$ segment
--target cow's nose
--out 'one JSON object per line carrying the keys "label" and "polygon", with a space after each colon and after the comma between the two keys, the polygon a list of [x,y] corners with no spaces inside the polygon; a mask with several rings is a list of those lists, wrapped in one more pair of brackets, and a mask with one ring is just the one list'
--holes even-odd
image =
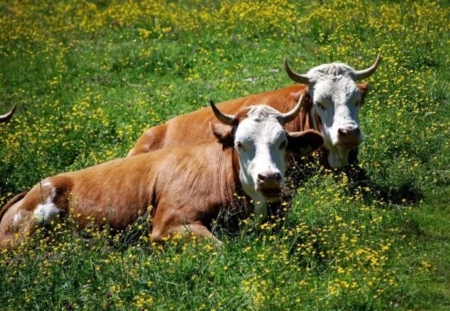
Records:
{"label": "cow's nose", "polygon": [[338,131],[339,135],[344,136],[357,136],[360,134],[360,130],[359,127],[355,126],[347,126],[349,127],[339,128]]}
{"label": "cow's nose", "polygon": [[275,182],[279,183],[281,180],[281,175],[279,172],[268,171],[258,174],[258,182],[263,183],[271,182]]}

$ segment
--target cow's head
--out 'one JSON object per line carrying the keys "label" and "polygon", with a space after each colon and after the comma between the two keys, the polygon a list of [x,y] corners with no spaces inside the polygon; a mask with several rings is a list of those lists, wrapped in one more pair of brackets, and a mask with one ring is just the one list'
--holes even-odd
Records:
{"label": "cow's head", "polygon": [[3,115],[0,115],[0,123],[8,122],[12,117],[15,112],[16,108],[16,103],[11,110],[7,113]]}
{"label": "cow's head", "polygon": [[356,84],[356,81],[366,78],[373,74],[376,70],[379,64],[380,56],[378,55],[373,65],[366,69],[357,71],[346,64],[342,63],[337,63],[325,64],[312,68],[305,74],[299,74],[292,71],[285,59],[285,68],[289,77],[294,81],[308,85],[306,101],[311,101],[311,112],[314,118],[315,128],[323,134],[325,140],[324,147],[326,150],[328,165],[332,168],[341,168],[347,165],[350,151],[357,148],[363,140],[362,132],[360,128],[359,111],[368,89],[368,84]]}
{"label": "cow's head", "polygon": [[211,100],[211,105],[215,115],[220,122],[230,126],[213,125],[213,131],[215,135],[222,143],[233,146],[237,155],[239,166],[239,178],[244,191],[255,202],[255,214],[263,219],[267,213],[267,202],[280,200],[286,168],[286,161],[285,156],[287,150],[306,155],[321,147],[323,143],[323,138],[321,134],[313,130],[301,132],[289,133],[284,130],[284,125],[294,119],[300,111],[302,103],[301,97],[296,107],[287,113],[281,113],[273,108],[265,105],[257,105],[249,107],[233,115],[227,115],[220,112]]}

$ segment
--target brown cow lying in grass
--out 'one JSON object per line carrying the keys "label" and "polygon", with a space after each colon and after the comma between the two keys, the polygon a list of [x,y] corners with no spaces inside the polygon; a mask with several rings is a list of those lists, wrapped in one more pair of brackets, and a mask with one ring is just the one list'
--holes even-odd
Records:
{"label": "brown cow lying in grass", "polygon": [[152,220],[151,237],[154,242],[177,234],[211,238],[220,244],[210,231],[211,222],[221,210],[234,207],[235,193],[244,193],[245,201],[253,203],[255,215],[261,220],[267,215],[267,203],[280,199],[286,167],[285,156],[287,152],[304,155],[322,147],[323,136],[315,130],[289,133],[282,127],[297,116],[301,107],[301,98],[295,108],[284,114],[270,107],[262,105],[248,107],[233,115],[222,114],[211,101],[214,114],[222,124],[212,124],[209,129],[217,140],[200,142],[195,144],[163,149],[133,157],[115,160],[78,171],[64,173],[42,180],[29,191],[16,195],[0,212],[0,246],[4,248],[14,247],[39,227],[47,226],[69,214],[83,227],[91,220],[98,227],[107,226],[115,230],[125,229],[132,224],[151,207],[150,213]]}

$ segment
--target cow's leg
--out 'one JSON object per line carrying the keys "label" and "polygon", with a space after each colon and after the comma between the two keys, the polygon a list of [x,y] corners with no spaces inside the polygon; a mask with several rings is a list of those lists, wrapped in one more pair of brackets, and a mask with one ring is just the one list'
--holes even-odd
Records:
{"label": "cow's leg", "polygon": [[160,242],[165,240],[165,238],[170,238],[179,235],[185,240],[190,238],[193,236],[199,238],[206,238],[212,240],[214,244],[219,246],[223,243],[218,239],[201,223],[194,223],[190,224],[187,224],[171,227],[164,231],[158,230],[157,226],[153,228],[152,233],[152,240],[155,242]]}
{"label": "cow's leg", "polygon": [[179,232],[184,236],[190,237],[188,236],[193,235],[196,237],[201,238],[205,238],[210,239],[213,243],[217,245],[221,245],[223,243],[213,235],[210,230],[207,229],[203,224],[199,223],[193,223],[195,224],[191,224],[178,227],[174,229]]}

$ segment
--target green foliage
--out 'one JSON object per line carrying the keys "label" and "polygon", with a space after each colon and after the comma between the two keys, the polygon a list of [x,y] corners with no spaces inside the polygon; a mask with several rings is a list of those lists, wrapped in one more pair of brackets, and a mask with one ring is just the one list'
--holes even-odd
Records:
{"label": "green foliage", "polygon": [[450,163],[449,119],[450,115],[450,23],[450,7],[446,1],[352,1],[348,0],[302,1],[169,0],[119,1],[26,1],[0,2],[0,114],[6,113],[15,102],[20,108],[10,123],[0,125],[0,205],[45,177],[69,170],[75,170],[125,156],[143,131],[172,117],[206,106],[210,98],[219,102],[292,84],[281,67],[286,57],[298,73],[325,62],[344,61],[358,70],[373,63],[377,52],[382,55],[382,64],[369,80],[370,92],[361,113],[365,141],[359,153],[360,165],[368,177],[367,184],[355,184],[340,173],[331,174],[316,169],[299,188],[287,216],[260,226],[250,219],[243,222],[239,233],[231,235],[225,227],[216,230],[225,247],[216,249],[206,241],[187,243],[172,241],[163,246],[150,244],[145,234],[137,238],[134,231],[113,235],[106,231],[75,233],[70,226],[57,226],[54,231],[41,233],[17,251],[0,253],[0,310],[96,310],[444,310],[450,308],[450,237],[448,232]]}

